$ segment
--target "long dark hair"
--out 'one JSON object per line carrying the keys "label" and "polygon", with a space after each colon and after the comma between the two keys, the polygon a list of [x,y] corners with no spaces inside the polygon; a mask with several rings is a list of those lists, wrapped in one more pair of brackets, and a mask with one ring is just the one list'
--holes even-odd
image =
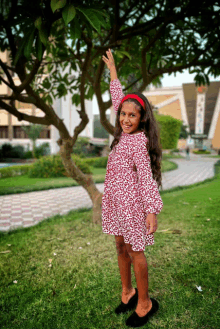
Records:
{"label": "long dark hair", "polygon": [[[124,102],[132,102],[141,113],[140,123],[138,129],[142,130],[148,139],[148,143],[146,144],[147,150],[149,154],[151,162],[151,166],[153,178],[157,183],[158,187],[162,186],[161,165],[162,155],[162,151],[160,143],[159,130],[157,123],[153,114],[152,108],[149,102],[145,96],[138,92],[132,93],[137,95],[144,101],[146,110],[145,110],[137,100],[129,98]],[[119,119],[120,117],[120,113],[122,108],[122,104],[120,104],[116,116],[116,122],[114,134],[114,139],[110,147],[111,151],[115,145],[117,145],[120,139],[121,134],[123,130],[122,130]]]}

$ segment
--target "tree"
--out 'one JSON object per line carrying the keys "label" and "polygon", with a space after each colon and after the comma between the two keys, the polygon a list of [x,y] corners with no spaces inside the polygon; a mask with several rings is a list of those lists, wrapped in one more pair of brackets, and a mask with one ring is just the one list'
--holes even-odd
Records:
{"label": "tree", "polygon": [[[102,125],[101,126],[100,119],[99,115],[94,115],[94,137],[97,138],[108,138],[109,136],[109,135]],[[110,119],[110,115],[107,115],[107,119],[109,120]]]}
{"label": "tree", "polygon": [[33,146],[32,145],[32,150],[33,158],[36,158],[36,141],[39,137],[41,132],[44,128],[44,126],[42,125],[33,124],[31,125],[27,125],[29,126],[22,125],[22,128],[27,135],[28,137],[32,142]]}
{"label": "tree", "polygon": [[[58,142],[63,163],[68,174],[87,190],[93,203],[93,223],[100,223],[101,217],[101,201],[102,195],[97,189],[90,175],[84,175],[75,164],[71,158],[71,152],[79,134],[84,129],[88,122],[88,117],[85,110],[85,99],[91,99],[94,94],[97,98],[100,114],[100,122],[109,133],[113,134],[114,128],[106,117],[106,112],[111,104],[111,100],[104,101],[102,96],[109,88],[109,77],[104,63],[101,58],[104,52],[109,48],[113,49],[118,72],[125,91],[135,90],[142,91],[150,84],[159,84],[164,73],[180,72],[187,68],[192,72],[196,72],[196,83],[201,84],[209,83],[209,75],[213,74],[216,78],[220,73],[220,61],[219,28],[220,14],[218,2],[211,0],[202,0],[198,3],[188,0],[156,0],[142,1],[138,3],[134,0],[126,1],[91,0],[78,2],[70,0],[45,0],[34,2],[26,0],[1,0],[0,15],[0,49],[10,51],[10,63],[0,62],[1,72],[0,81],[10,89],[11,94],[0,96],[0,106],[19,119],[38,124],[53,125],[58,129],[60,136]],[[68,131],[62,120],[55,112],[52,106],[53,98],[65,96],[69,90],[73,95],[72,100],[76,105],[80,104],[81,108],[78,112],[81,119],[80,123],[74,130],[73,137]],[[33,104],[44,112],[44,117],[38,117],[20,112],[14,105],[15,100],[25,103]],[[13,79],[13,72],[19,77],[20,85],[15,85]],[[71,71],[75,72],[72,80],[68,79]]]}
{"label": "tree", "polygon": [[188,133],[187,128],[189,126],[182,124],[180,133],[179,138],[180,139],[187,139],[189,135],[189,131]]}

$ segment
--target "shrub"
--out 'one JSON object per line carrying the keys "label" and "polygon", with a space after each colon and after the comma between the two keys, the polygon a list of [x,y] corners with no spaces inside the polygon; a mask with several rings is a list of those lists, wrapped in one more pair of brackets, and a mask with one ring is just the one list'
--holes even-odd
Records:
{"label": "shrub", "polygon": [[192,152],[195,154],[211,154],[211,152],[206,150],[196,150]]}
{"label": "shrub", "polygon": [[26,165],[17,165],[4,168],[1,168],[0,171],[0,178],[4,178],[13,177],[21,175],[23,175],[27,174],[32,166],[32,164],[28,164]]}
{"label": "shrub", "polygon": [[[60,155],[55,155],[51,156],[46,156],[42,157],[33,164],[29,172],[29,177],[42,178],[50,178],[67,176],[67,174],[64,168]],[[83,173],[88,174],[92,174],[92,172],[90,166],[81,159],[80,158],[80,157],[76,155],[72,155],[73,160]]]}
{"label": "shrub", "polygon": [[180,150],[176,148],[176,149],[171,150],[170,153],[179,153],[180,151]]}
{"label": "shrub", "polygon": [[22,158],[27,159],[33,158],[33,156],[32,151],[27,151],[24,153],[24,157]]}
{"label": "shrub", "polygon": [[181,120],[176,119],[169,115],[156,115],[155,113],[155,118],[158,124],[160,133],[160,138],[162,149],[175,149],[177,146],[178,141],[182,124]]}
{"label": "shrub", "polygon": [[93,164],[93,167],[102,168],[106,168],[108,159],[108,157],[101,157],[93,159],[95,160]]}
{"label": "shrub", "polygon": [[0,158],[19,158],[23,159],[24,157],[25,152],[24,151],[24,147],[22,145],[18,145],[12,146],[11,144],[7,143],[6,143],[2,145],[1,149]]}
{"label": "shrub", "polygon": [[13,148],[11,144],[7,143],[3,144],[1,147],[2,155],[3,157],[7,157],[8,155],[9,153],[9,156]]}
{"label": "shrub", "polygon": [[107,165],[108,157],[95,157],[91,158],[87,158],[83,160],[89,165],[95,167],[102,168],[106,168]]}
{"label": "shrub", "polygon": [[51,154],[50,153],[50,147],[49,143],[44,143],[39,146],[35,148],[35,155],[37,159],[38,157],[38,159],[42,156]]}
{"label": "shrub", "polygon": [[89,141],[89,137],[85,137],[79,136],[81,137],[78,137],[74,145],[73,149],[73,153],[75,154],[83,157],[83,156],[88,154],[89,152],[89,148],[90,146]]}
{"label": "shrub", "polygon": [[11,152],[11,158],[18,158],[23,159],[24,157],[24,152],[25,154],[24,147],[21,145],[17,145],[15,146],[14,146]]}

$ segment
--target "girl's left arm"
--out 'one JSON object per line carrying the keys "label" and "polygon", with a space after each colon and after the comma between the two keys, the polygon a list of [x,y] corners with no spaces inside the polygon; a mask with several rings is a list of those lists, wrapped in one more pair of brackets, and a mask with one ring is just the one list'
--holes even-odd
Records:
{"label": "girl's left arm", "polygon": [[124,96],[123,92],[122,91],[122,86],[118,78],[117,77],[117,72],[116,67],[114,62],[114,58],[110,49],[106,52],[107,57],[106,58],[103,54],[102,58],[105,63],[110,71],[111,80],[110,85],[110,91],[112,99],[113,107],[116,114],[117,114],[118,108],[122,99]]}
{"label": "girl's left arm", "polygon": [[110,91],[113,105],[115,113],[117,114],[118,108],[121,102],[121,101],[125,95],[124,94],[122,90],[122,86],[119,80],[120,79],[114,79],[114,80],[110,82]]}
{"label": "girl's left arm", "polygon": [[163,207],[163,203],[159,193],[158,187],[156,181],[153,179],[149,154],[146,147],[146,139],[141,139],[135,147],[133,154],[134,163],[135,163],[137,170],[139,184],[140,192],[144,206],[145,211],[149,214],[156,214],[156,215],[160,213]]}

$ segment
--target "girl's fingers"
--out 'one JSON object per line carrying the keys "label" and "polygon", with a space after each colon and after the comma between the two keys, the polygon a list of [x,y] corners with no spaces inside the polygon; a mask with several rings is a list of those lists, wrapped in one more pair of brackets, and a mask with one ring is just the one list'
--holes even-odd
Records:
{"label": "girl's fingers", "polygon": [[110,50],[109,52],[109,56],[111,59],[112,60],[113,60],[113,56]]}
{"label": "girl's fingers", "polygon": [[107,58],[103,56],[102,58],[105,63],[107,64],[109,62]]}

